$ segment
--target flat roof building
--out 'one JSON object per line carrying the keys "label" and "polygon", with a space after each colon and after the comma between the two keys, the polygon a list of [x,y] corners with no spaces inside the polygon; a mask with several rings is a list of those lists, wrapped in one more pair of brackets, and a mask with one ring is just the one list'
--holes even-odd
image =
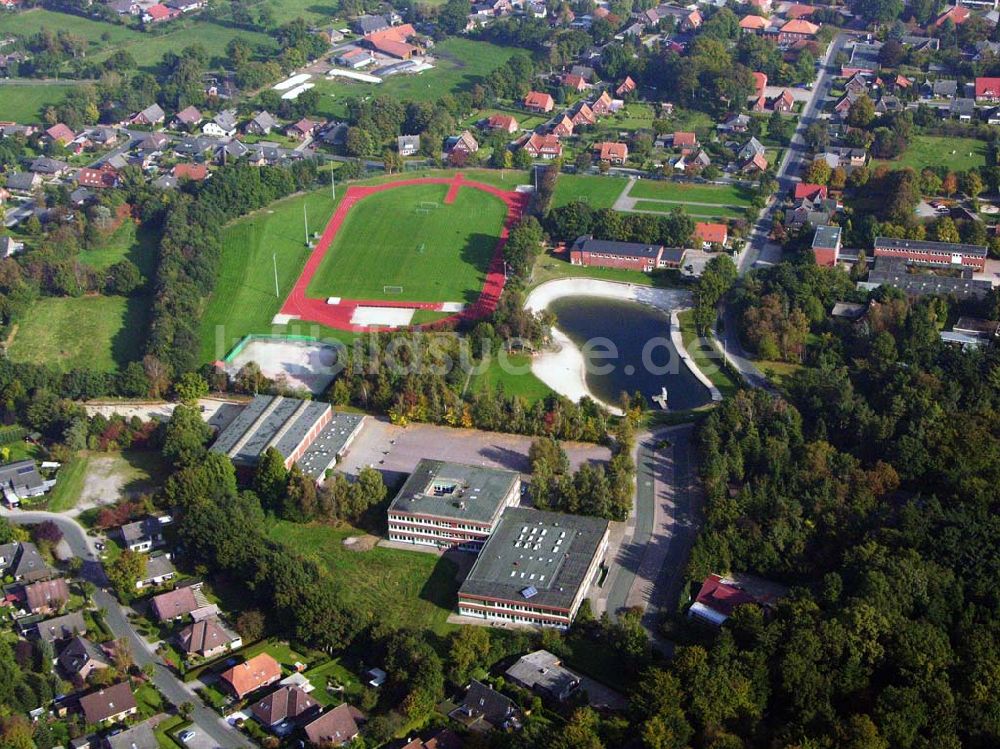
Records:
{"label": "flat roof building", "polygon": [[504,673],[507,679],[525,689],[532,690],[557,701],[566,701],[579,687],[582,681],[576,674],[564,667],[558,657],[546,650],[538,650],[523,656]]}
{"label": "flat roof building", "polygon": [[460,615],[480,618],[563,628],[570,625],[596,576],[608,548],[609,522],[602,519],[516,507],[506,510],[459,590],[458,605]]}
{"label": "flat roof building", "polygon": [[874,244],[874,255],[897,258],[924,263],[968,266],[979,272],[984,272],[988,248],[984,246],[957,243],[902,239],[886,237],[876,237]]}
{"label": "flat roof building", "polygon": [[[902,258],[881,256],[876,256],[874,269],[869,272],[867,281],[857,284],[861,288],[872,290],[882,285],[899,288],[909,295],[916,296],[936,294],[953,295],[959,298],[985,297],[993,289],[990,280],[973,279],[972,268],[962,265],[959,269],[943,269],[927,265],[922,266]],[[944,273],[935,272],[944,270]]]}
{"label": "flat roof building", "polygon": [[329,403],[276,396],[258,395],[219,435],[211,449],[226,455],[239,467],[254,467],[266,448],[273,447],[285,458],[285,468],[297,463],[305,474],[321,482],[326,472],[344,454],[362,428],[364,415],[335,412]]}
{"label": "flat roof building", "polygon": [[422,458],[388,508],[389,540],[413,544],[478,551],[495,528],[504,509],[519,504],[521,482],[517,472]]}
{"label": "flat roof building", "polygon": [[816,227],[812,245],[812,249],[816,264],[821,266],[832,267],[836,265],[841,247],[841,227],[837,226],[822,225]]}

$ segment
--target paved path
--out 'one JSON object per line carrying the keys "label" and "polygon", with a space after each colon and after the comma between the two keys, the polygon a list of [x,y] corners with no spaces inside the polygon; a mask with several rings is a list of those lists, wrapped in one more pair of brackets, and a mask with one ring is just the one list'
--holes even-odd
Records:
{"label": "paved path", "polygon": [[124,638],[129,642],[135,663],[141,667],[152,663],[154,668],[153,683],[175,707],[187,702],[193,704],[192,719],[196,731],[208,736],[216,747],[223,749],[249,749],[254,746],[236,728],[229,725],[217,714],[205,706],[189,685],[184,683],[167,668],[152,651],[152,646],[137,633],[128,620],[125,610],[105,588],[108,583],[91,538],[87,536],[85,529],[72,519],[60,514],[37,511],[25,512],[2,510],[1,514],[15,524],[36,524],[50,519],[58,525],[73,553],[84,561],[80,576],[97,586],[92,598],[94,603],[106,612],[105,621],[115,638]]}

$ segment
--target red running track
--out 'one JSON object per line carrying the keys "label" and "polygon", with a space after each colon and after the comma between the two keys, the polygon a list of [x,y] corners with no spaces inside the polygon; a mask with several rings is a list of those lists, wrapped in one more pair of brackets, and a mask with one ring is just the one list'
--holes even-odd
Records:
{"label": "red running track", "polygon": [[419,178],[369,186],[352,186],[348,188],[337,209],[326,226],[317,246],[310,256],[303,271],[281,309],[281,314],[294,316],[303,321],[315,322],[335,329],[358,332],[376,329],[380,326],[361,326],[350,323],[355,310],[359,306],[426,309],[437,310],[441,308],[441,303],[410,302],[383,300],[343,300],[337,305],[326,304],[326,300],[306,297],[306,289],[326,255],[347,214],[356,203],[371,194],[399,187],[426,184],[446,184],[450,186],[444,202],[449,205],[454,202],[459,189],[463,187],[482,190],[501,199],[507,205],[507,216],[493,257],[488,268],[485,283],[477,301],[461,312],[433,323],[437,326],[460,321],[475,320],[491,315],[495,310],[504,287],[503,250],[511,227],[519,219],[528,199],[528,195],[503,190],[488,184],[467,180],[460,172],[452,178]]}

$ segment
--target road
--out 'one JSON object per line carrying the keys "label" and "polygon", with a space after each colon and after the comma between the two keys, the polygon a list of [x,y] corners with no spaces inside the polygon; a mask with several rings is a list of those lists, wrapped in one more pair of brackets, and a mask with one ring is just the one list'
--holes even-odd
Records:
{"label": "road", "polygon": [[692,425],[688,424],[645,433],[638,436],[635,457],[637,469],[637,488],[635,506],[629,520],[617,529],[618,542],[604,588],[595,607],[597,615],[606,611],[611,615],[625,608],[640,607],[644,609],[643,625],[654,641],[670,649],[659,633],[659,624],[664,614],[674,609],[681,593],[684,569],[693,543],[697,535],[701,495],[696,478]]}
{"label": "road", "polygon": [[186,702],[194,706],[191,717],[196,732],[211,739],[214,746],[223,749],[250,749],[254,745],[235,728],[226,723],[218,714],[206,707],[190,686],[179,679],[158,659],[148,643],[137,633],[128,620],[125,610],[112,595],[104,589],[108,583],[92,540],[77,522],[61,514],[44,512],[22,512],[3,510],[2,515],[15,524],[36,524],[50,519],[58,525],[74,555],[83,560],[80,576],[97,586],[92,598],[94,603],[106,612],[105,621],[116,638],[124,638],[129,642],[135,663],[141,667],[152,663],[154,668],[153,683],[168,700],[177,707]]}

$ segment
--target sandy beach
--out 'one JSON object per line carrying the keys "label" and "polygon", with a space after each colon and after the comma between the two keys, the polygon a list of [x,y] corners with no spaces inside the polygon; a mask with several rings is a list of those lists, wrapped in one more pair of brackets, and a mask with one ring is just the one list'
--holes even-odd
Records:
{"label": "sandy beach", "polygon": [[[649,305],[669,313],[688,308],[692,305],[692,297],[689,291],[678,289],[662,289],[617,282],[589,279],[559,279],[544,283],[534,289],[526,299],[525,308],[535,312],[545,309],[553,300],[567,296],[583,296],[625,300]],[[553,326],[552,335],[559,350],[542,352],[533,358],[531,367],[533,372],[538,378],[555,391],[575,402],[585,395],[596,401],[616,415],[621,415],[621,409],[597,398],[587,387],[585,376],[585,359],[575,344],[561,331]],[[677,351],[690,366],[690,361],[682,347]],[[691,367],[701,381],[704,376],[696,368]]]}

